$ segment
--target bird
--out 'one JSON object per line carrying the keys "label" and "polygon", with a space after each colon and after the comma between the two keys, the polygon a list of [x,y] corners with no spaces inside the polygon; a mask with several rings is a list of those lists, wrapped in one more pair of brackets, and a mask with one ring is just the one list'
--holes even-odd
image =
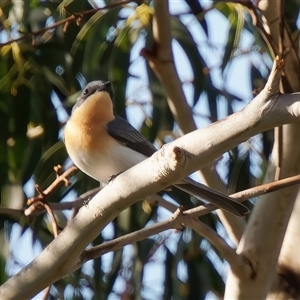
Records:
{"label": "bird", "polygon": [[[157,151],[153,144],[149,142],[146,138],[127,121],[114,113],[113,102],[114,94],[110,81],[97,80],[89,83],[84,87],[77,99],[64,129],[63,138],[68,153],[74,164],[82,171],[91,177],[102,183],[107,183],[109,179],[125,171],[149,157]],[[237,216],[242,217],[249,213],[249,209],[245,206],[226,195],[220,192],[202,184],[186,176],[180,183],[173,184],[174,186],[192,195],[205,200]]]}

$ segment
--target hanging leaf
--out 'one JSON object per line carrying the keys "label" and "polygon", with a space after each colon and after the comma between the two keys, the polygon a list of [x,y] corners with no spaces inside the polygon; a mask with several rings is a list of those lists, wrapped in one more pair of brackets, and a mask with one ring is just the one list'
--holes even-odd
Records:
{"label": "hanging leaf", "polygon": [[238,48],[241,36],[244,26],[244,10],[242,4],[219,2],[215,4],[215,8],[223,14],[228,20],[230,28],[229,31],[222,63],[221,68],[223,72],[226,67],[231,61],[234,56],[235,52]]}
{"label": "hanging leaf", "polygon": [[195,16],[199,22],[203,29],[207,37],[208,37],[208,25],[205,19],[205,11],[202,6],[199,0],[185,0],[186,2],[189,6],[191,10],[191,11]]}
{"label": "hanging leaf", "polygon": [[55,144],[48,150],[47,150],[41,158],[35,169],[34,174],[35,182],[41,186],[41,188],[45,188],[48,187],[55,178],[55,173],[53,168],[59,164],[62,165],[65,160],[66,160],[68,156],[64,143],[61,141]]}
{"label": "hanging leaf", "polygon": [[129,74],[130,60],[130,51],[132,47],[132,43],[130,38],[130,34],[131,28],[128,26],[126,26],[122,29],[121,29],[114,43],[111,54],[108,77],[114,87],[115,97],[114,105],[116,113],[122,117],[126,117],[126,108],[125,103],[127,82]]}
{"label": "hanging leaf", "polygon": [[187,27],[182,23],[180,19],[176,17],[171,17],[172,35],[175,40],[176,39],[184,51],[188,58],[193,71],[194,77],[194,95],[193,104],[196,105],[201,93],[208,88],[207,78],[203,71],[207,66],[198,49],[198,47],[193,37]]}

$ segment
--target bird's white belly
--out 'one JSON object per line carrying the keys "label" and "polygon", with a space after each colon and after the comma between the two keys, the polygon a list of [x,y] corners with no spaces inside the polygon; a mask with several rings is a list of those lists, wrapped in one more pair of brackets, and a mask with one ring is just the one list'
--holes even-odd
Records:
{"label": "bird's white belly", "polygon": [[127,147],[116,141],[112,141],[113,144],[106,148],[111,150],[94,151],[88,153],[84,151],[77,153],[76,157],[71,157],[73,161],[77,166],[80,169],[85,173],[97,180],[106,184],[108,180],[112,175],[116,175],[128,169],[142,161],[148,158],[142,154],[135,151]]}

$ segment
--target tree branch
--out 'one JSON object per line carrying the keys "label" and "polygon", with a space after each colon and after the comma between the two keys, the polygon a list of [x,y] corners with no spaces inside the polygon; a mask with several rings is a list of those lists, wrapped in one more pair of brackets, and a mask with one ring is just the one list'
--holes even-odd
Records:
{"label": "tree branch", "polygon": [[196,124],[195,124],[192,112],[188,104],[183,91],[182,84],[180,80],[176,69],[171,45],[172,39],[170,20],[170,16],[168,8],[168,1],[155,0],[154,3],[155,12],[153,22],[153,27],[154,49],[143,49],[140,54],[147,59],[150,66],[159,78],[166,91],[168,104],[172,113],[179,125],[183,133],[187,133],[196,129]]}
{"label": "tree branch", "polygon": [[[155,0],[154,3],[155,13],[153,23],[153,27],[154,49],[147,49],[142,50],[141,55],[147,59],[150,66],[157,75],[166,91],[168,104],[172,113],[176,120],[182,132],[186,134],[196,129],[196,125],[194,119],[192,111],[187,102],[182,86],[182,82],[181,82],[176,69],[172,49],[172,39],[170,17],[168,6],[168,1]],[[225,211],[219,210],[218,214],[221,220],[233,242],[237,244],[243,232],[246,223],[241,219],[236,217]],[[202,176],[208,185],[216,189],[226,193],[226,188],[219,177],[217,173],[212,171],[211,165],[205,166],[201,170]]]}
{"label": "tree branch", "polygon": [[[184,136],[162,148],[149,158],[118,176],[115,180],[100,191],[89,203],[87,207],[82,207],[76,216],[51,244],[32,262],[26,267],[0,287],[0,299],[29,298],[44,288],[71,271],[87,245],[98,235],[101,230],[123,210],[139,200],[171,185],[187,175],[200,168],[226,151],[256,134],[282,124],[297,122],[300,118],[300,94],[283,95],[279,94],[266,98],[257,96],[242,110],[203,129],[197,130]],[[172,153],[176,147],[184,148],[185,159],[178,162]],[[277,66],[275,62],[271,72],[276,72]],[[277,87],[271,85],[273,89]]]}
{"label": "tree branch", "polygon": [[[81,255],[78,262],[74,267],[74,271],[81,267],[86,261],[97,258],[108,252],[120,249],[126,245],[135,243],[165,230],[183,228],[184,225],[194,230],[200,235],[208,239],[212,245],[213,245],[219,250],[221,254],[229,263],[232,269],[238,272],[251,272],[244,263],[244,260],[236,254],[234,249],[230,248],[226,243],[216,232],[206,225],[195,218],[198,215],[202,215],[205,210],[200,206],[190,210],[182,212],[179,207],[177,207],[173,204],[167,202],[166,206],[171,207],[170,212],[175,210],[174,215],[164,221],[158,223],[115,239],[111,241],[105,242],[102,244],[84,251]],[[163,198],[162,201],[166,202]]]}
{"label": "tree branch", "polygon": [[[79,24],[83,16],[87,15],[91,15],[101,10],[105,10],[132,2],[131,0],[122,0],[115,3],[110,4],[103,7],[89,10],[80,12],[72,13],[72,15],[64,19],[60,20],[56,22],[51,25],[45,27],[40,30],[33,32],[23,33],[23,36],[20,37],[15,39],[11,39],[6,42],[2,43],[0,43],[0,49],[5,46],[22,40],[27,38],[31,38],[34,40],[36,37],[41,35],[62,25],[68,24],[75,21]],[[64,9],[69,12],[66,8],[65,6]],[[64,29],[66,30],[66,26]]]}

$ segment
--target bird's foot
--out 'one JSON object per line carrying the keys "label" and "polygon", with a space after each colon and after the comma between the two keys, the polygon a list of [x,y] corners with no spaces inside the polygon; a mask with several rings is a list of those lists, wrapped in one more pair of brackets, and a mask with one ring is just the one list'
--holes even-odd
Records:
{"label": "bird's foot", "polygon": [[112,175],[108,178],[107,183],[107,184],[111,184],[114,179],[122,173],[124,172],[121,172],[115,175]]}

